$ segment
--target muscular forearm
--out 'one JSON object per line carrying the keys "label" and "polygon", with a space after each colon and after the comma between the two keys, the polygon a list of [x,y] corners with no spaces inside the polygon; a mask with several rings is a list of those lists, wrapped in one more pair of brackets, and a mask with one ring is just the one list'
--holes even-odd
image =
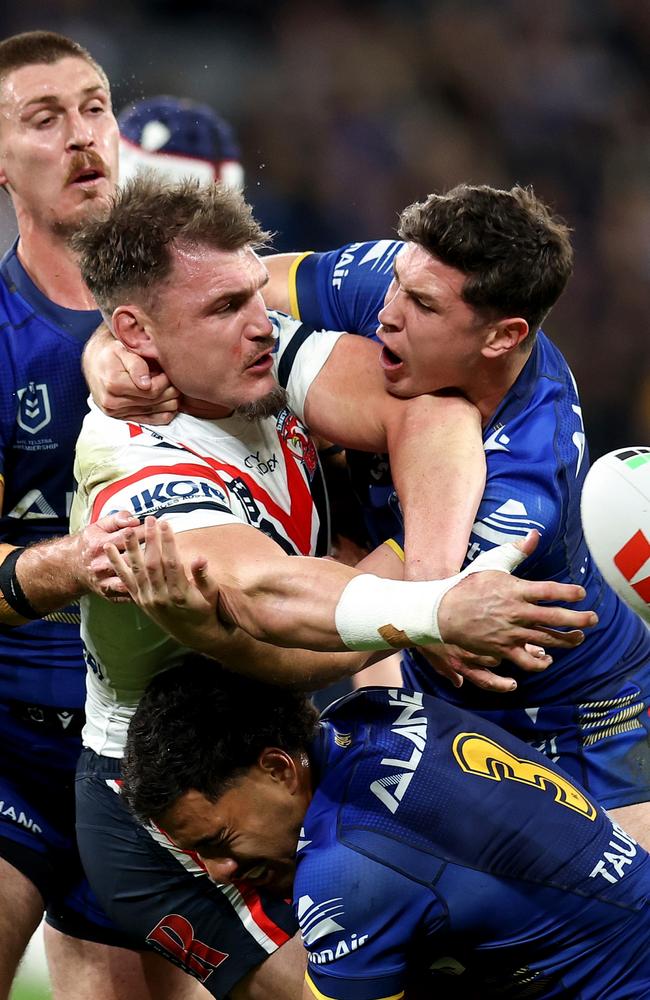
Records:
{"label": "muscular forearm", "polygon": [[240,629],[234,629],[228,639],[224,640],[217,627],[210,642],[206,635],[199,644],[192,643],[193,647],[219,661],[233,670],[256,679],[302,690],[316,690],[341,679],[355,674],[376,661],[377,657],[382,658],[384,654],[370,654],[366,652],[320,652],[304,649],[280,647],[256,640]]}
{"label": "muscular forearm", "polygon": [[396,417],[389,426],[388,435],[392,475],[403,512],[405,533],[405,578],[413,580],[440,579],[458,572],[464,559],[471,529],[485,484],[485,464],[479,411],[462,397],[442,396],[420,396],[396,412]]}

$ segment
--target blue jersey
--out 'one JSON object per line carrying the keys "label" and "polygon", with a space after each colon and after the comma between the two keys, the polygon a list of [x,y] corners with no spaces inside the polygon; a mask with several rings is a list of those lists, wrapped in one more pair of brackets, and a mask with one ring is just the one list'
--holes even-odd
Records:
{"label": "blue jersey", "polygon": [[[590,556],[582,533],[579,504],[583,482],[588,468],[588,453],[575,381],[563,356],[541,331],[528,362],[483,431],[487,465],[487,482],[470,538],[466,562],[499,543],[524,537],[530,528],[537,528],[542,536],[536,552],[516,572],[524,578],[581,584],[588,591],[584,603],[573,607],[594,609],[600,617],[600,625],[588,630],[584,644],[572,650],[553,650],[554,664],[542,673],[527,673],[508,663],[507,672],[518,680],[518,691],[501,696],[466,685],[459,691],[440,678],[418,654],[407,653],[404,659],[405,684],[477,710],[567,704],[619,695],[626,680],[650,662],[650,631],[606,584]],[[299,262],[292,292],[301,319],[313,326],[343,329],[372,337],[377,329],[377,316],[392,276],[393,261],[402,244],[395,240],[353,244],[332,252],[308,255]],[[377,509],[384,537],[401,535],[399,507],[387,481],[385,468],[370,473],[379,486],[370,486],[368,507]],[[634,705],[635,692],[623,693],[625,710]]]}
{"label": "blue jersey", "polygon": [[[67,533],[69,512],[74,489],[73,466],[75,444],[86,409],[87,392],[79,363],[85,342],[101,321],[100,312],[70,310],[52,303],[33,283],[19,261],[14,246],[0,262],[0,472],[4,481],[4,499],[0,524],[0,540],[18,546]],[[81,708],[85,700],[85,670],[80,649],[78,606],[74,606],[18,629],[0,628],[0,698],[56,707]]]}
{"label": "blue jersey", "polygon": [[298,846],[294,900],[308,957],[308,980],[315,996],[341,1000],[397,1000],[412,981],[416,996],[438,997],[444,982],[451,984],[451,995],[520,998],[528,997],[591,1000],[639,1000],[650,997],[650,857],[554,764],[509,734],[472,714],[413,691],[369,687],[334,704],[321,718],[320,731],[310,754],[316,786]]}

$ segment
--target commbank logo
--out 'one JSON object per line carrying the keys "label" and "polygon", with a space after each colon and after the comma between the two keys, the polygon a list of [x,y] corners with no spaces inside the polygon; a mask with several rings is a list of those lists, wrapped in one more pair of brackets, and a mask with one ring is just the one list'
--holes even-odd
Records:
{"label": "commbank logo", "polygon": [[556,802],[582,815],[592,821],[596,818],[597,812],[591,801],[577,788],[561,774],[550,769],[539,762],[520,758],[484,735],[473,733],[460,733],[455,738],[453,744],[453,755],[464,772],[496,781],[507,780],[518,782],[537,788],[543,792],[552,791]]}

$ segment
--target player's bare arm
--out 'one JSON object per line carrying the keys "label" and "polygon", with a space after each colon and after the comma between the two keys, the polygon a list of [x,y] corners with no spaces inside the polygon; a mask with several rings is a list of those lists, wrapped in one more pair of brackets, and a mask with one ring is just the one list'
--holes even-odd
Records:
{"label": "player's bare arm", "polygon": [[300,261],[306,256],[306,252],[291,252],[293,253],[271,254],[263,258],[270,279],[264,289],[264,298],[268,308],[281,311],[300,319],[297,302],[292,299],[290,288],[290,278]]}
{"label": "player's bare arm", "polygon": [[[183,562],[203,555],[220,584],[219,613],[223,621],[236,624],[260,641],[282,646],[331,651],[403,648],[418,643],[449,641],[483,655],[505,656],[525,668],[531,656],[524,645],[567,646],[582,641],[581,629],[597,622],[596,614],[557,607],[537,607],[536,600],[572,602],[584,599],[582,587],[549,583],[523,583],[502,572],[481,573],[480,583],[465,578],[441,583],[397,582],[362,573],[329,560],[287,556],[277,544],[255,529],[245,525],[227,525],[183,532],[176,540]],[[478,601],[469,627],[465,627],[462,618],[474,595]],[[478,566],[499,566],[499,555],[487,553]],[[490,623],[486,629],[480,619],[489,597]],[[529,549],[518,556],[529,554],[535,543],[534,539],[521,544]],[[444,620],[443,631],[438,630],[438,620]],[[438,604],[445,614],[438,616]]]}
{"label": "player's bare arm", "polygon": [[103,550],[109,538],[121,550],[125,545],[124,529],[131,536],[140,537],[139,521],[128,512],[122,511],[107,516],[78,534],[65,536],[23,548],[6,545],[0,546],[0,556],[3,560],[0,570],[0,623],[11,626],[24,624],[65,606],[96,587],[95,579],[103,580],[107,576],[112,576],[112,569]]}
{"label": "player's bare arm", "polygon": [[369,451],[389,451],[391,470],[404,517],[406,558],[404,576],[408,579],[440,579],[458,571],[465,557],[468,539],[485,483],[485,463],[479,411],[463,397],[451,395],[425,395],[407,400],[398,399],[386,393],[379,361],[380,345],[365,338],[349,335],[340,338],[308,392],[305,404],[305,420],[312,431],[343,446]]}

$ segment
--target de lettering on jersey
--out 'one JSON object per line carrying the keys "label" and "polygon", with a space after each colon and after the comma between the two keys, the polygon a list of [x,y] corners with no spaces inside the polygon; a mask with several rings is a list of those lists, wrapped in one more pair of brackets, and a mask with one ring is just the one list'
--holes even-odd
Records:
{"label": "de lettering on jersey", "polygon": [[391,813],[395,814],[406,793],[413,776],[421,761],[427,740],[427,721],[420,692],[412,692],[389,689],[387,694],[389,706],[401,709],[391,729],[392,734],[406,741],[403,757],[385,757],[380,761],[380,765],[389,768],[391,773],[386,774],[372,782],[369,789]]}

